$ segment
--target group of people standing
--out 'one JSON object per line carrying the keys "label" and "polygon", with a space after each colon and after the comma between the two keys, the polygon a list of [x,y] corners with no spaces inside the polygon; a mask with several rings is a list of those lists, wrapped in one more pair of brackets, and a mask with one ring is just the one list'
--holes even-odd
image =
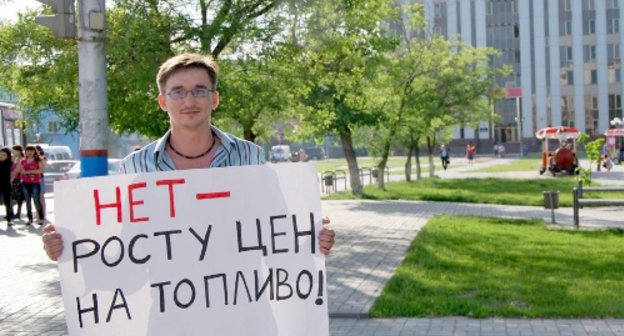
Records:
{"label": "group of people standing", "polygon": [[45,200],[44,196],[45,188],[44,183],[45,157],[44,151],[40,146],[28,145],[24,148],[20,145],[15,145],[11,148],[6,147],[0,148],[0,190],[6,211],[6,219],[9,226],[12,225],[12,221],[21,218],[22,206],[26,202],[27,226],[33,223],[32,203],[34,204],[37,215],[37,222],[41,225],[45,220]]}

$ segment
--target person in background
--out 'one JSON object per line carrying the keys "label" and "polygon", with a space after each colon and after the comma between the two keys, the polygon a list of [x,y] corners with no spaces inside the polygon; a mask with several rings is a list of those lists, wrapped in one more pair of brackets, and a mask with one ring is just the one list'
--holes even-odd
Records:
{"label": "person in background", "polygon": [[476,152],[476,148],[473,144],[469,143],[468,143],[466,147],[466,155],[468,162],[468,166],[472,166],[474,158]]}
{"label": "person in background", "polygon": [[[265,152],[260,146],[225,132],[212,125],[212,111],[218,107],[220,96],[217,87],[218,66],[212,57],[199,54],[182,54],[168,59],[161,65],[156,78],[159,93],[158,102],[161,109],[169,115],[170,129],[159,139],[130,154],[122,160],[120,172],[125,174],[157,172],[190,169],[258,165],[265,164]],[[56,231],[54,225],[50,224],[44,228],[43,242],[45,251],[51,260],[58,260],[63,251],[62,235]],[[318,236],[319,251],[324,254],[329,254],[334,242],[334,230],[323,227]],[[323,218],[323,224],[329,224],[329,219]]]}
{"label": "person in background", "polygon": [[12,176],[12,185],[11,196],[13,201],[17,206],[17,211],[13,212],[15,218],[19,219],[21,216],[21,211],[22,205],[24,201],[24,190],[23,185],[21,181],[21,176],[17,170],[19,165],[21,161],[24,157],[24,148],[20,145],[15,145],[12,147],[13,159],[11,170]]}
{"label": "person in background", "polygon": [[450,164],[449,153],[448,149],[443,143],[440,148],[440,157],[442,165],[444,170],[446,170],[449,164]]}
{"label": "person in background", "polygon": [[0,148],[0,191],[2,194],[2,199],[4,203],[7,223],[8,226],[11,226],[11,221],[13,218],[12,203],[11,198],[12,180],[11,182],[12,162],[11,151],[8,147]]}
{"label": "person in background", "polygon": [[38,223],[42,224],[45,218],[44,217],[40,200],[40,195],[41,191],[40,187],[43,162],[37,153],[36,148],[32,145],[27,145],[24,152],[25,153],[24,157],[17,166],[16,172],[21,175],[25,198],[28,220],[26,225],[30,225],[33,221],[33,217],[31,203],[31,199],[34,204],[38,215]]}
{"label": "person in background", "polygon": [[47,163],[47,159],[45,155],[45,153],[43,149],[40,145],[36,145],[35,148],[38,154],[41,159],[43,164],[42,165],[43,173],[42,171],[41,176],[40,191],[41,189],[40,197],[40,201],[43,213],[45,218],[46,211],[45,190],[45,184],[44,180],[45,176],[45,170]]}

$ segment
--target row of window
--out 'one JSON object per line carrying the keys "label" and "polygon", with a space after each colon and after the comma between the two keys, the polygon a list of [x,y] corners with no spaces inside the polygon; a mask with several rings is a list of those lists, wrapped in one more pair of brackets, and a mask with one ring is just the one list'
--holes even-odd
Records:
{"label": "row of window", "polygon": [[[584,84],[589,85],[594,85],[598,83],[598,74],[596,69],[585,69],[584,72]],[[607,79],[609,84],[621,83],[621,70],[614,68],[609,68],[607,71]],[[570,70],[563,70],[561,76],[561,85],[574,85],[574,71]]]}
{"label": "row of window", "polygon": [[[616,44],[607,44],[607,62],[611,63],[615,61],[620,60],[620,46]],[[596,60],[597,56],[596,49],[596,45],[584,45],[583,52],[584,62],[591,62]],[[560,47],[561,62],[568,64],[573,61],[573,47],[569,46]]]}
{"label": "row of window", "polygon": [[[494,15],[494,13],[510,13],[515,14],[518,12],[516,0],[489,0],[487,8],[487,15]],[[595,0],[583,0],[583,4],[582,8],[585,10],[595,10]],[[564,12],[570,12],[572,9],[572,0],[560,0],[560,6],[564,5],[563,6]],[[619,8],[619,0],[608,0],[606,6],[607,9],[615,9]]]}
{"label": "row of window", "polygon": [[[583,0],[582,8],[585,10],[595,10],[595,0]],[[621,0],[607,0],[606,7],[607,5],[607,9],[615,9],[619,8],[619,1]],[[564,10],[568,12],[572,10],[572,0],[560,0],[560,6],[562,1]],[[579,0],[574,0],[574,2],[578,1]],[[601,1],[605,1],[603,0],[598,0]]]}

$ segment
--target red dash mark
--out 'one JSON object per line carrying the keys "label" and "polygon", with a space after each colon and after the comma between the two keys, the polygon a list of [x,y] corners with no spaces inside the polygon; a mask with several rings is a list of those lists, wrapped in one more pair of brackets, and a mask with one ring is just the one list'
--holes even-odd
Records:
{"label": "red dash mark", "polygon": [[230,192],[228,191],[224,191],[226,192],[222,192],[202,193],[198,193],[196,196],[197,200],[213,199],[222,198],[229,198],[230,196]]}

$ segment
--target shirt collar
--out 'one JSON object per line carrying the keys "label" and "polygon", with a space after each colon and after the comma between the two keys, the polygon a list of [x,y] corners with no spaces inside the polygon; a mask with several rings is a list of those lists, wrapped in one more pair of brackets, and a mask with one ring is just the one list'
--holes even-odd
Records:
{"label": "shirt collar", "polygon": [[[230,153],[232,149],[235,145],[235,141],[226,133],[222,131],[213,125],[210,127],[219,139],[221,143],[220,147],[223,147],[226,152]],[[171,129],[169,129],[162,137],[158,139],[155,145],[153,154],[154,162],[158,162],[158,161],[163,159],[163,155],[161,155],[165,150],[167,141],[171,135]]]}

